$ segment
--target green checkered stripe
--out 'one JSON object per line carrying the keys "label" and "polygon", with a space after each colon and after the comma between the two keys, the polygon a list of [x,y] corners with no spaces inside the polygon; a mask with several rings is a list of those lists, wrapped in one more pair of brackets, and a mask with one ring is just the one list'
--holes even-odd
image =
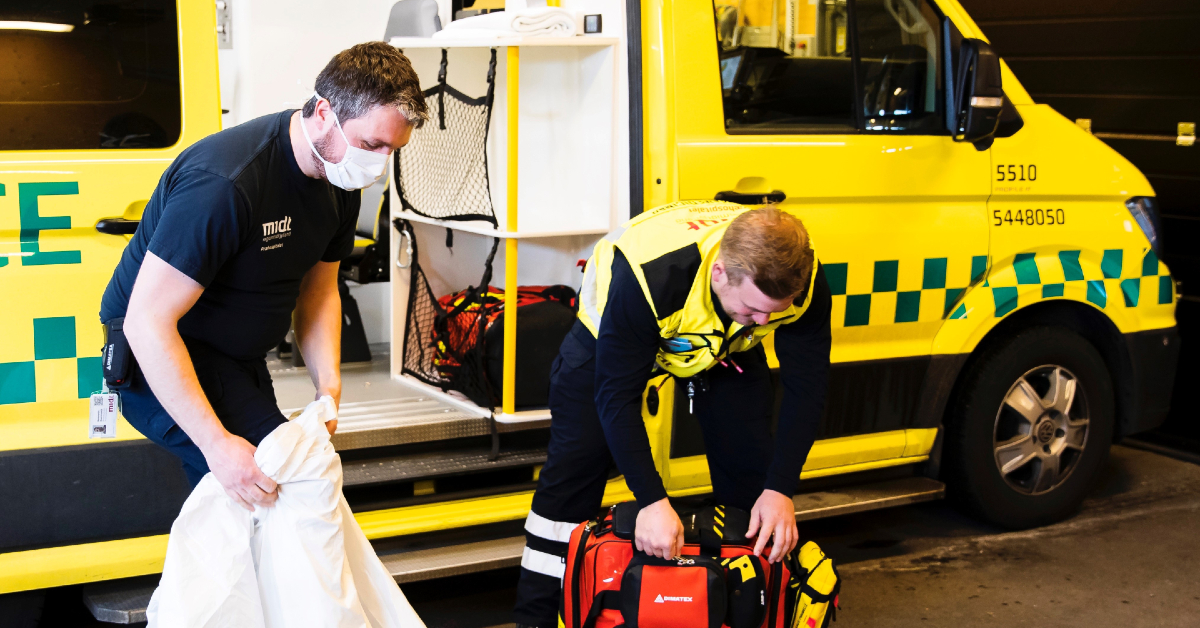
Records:
{"label": "green checkered stripe", "polygon": [[98,356],[92,357],[78,357],[76,349],[76,322],[74,317],[33,318],[32,327],[34,342],[34,353],[31,360],[0,363],[0,405],[47,401],[58,401],[63,400],[57,395],[52,399],[39,398],[37,376],[39,362],[55,360],[74,360],[76,375],[75,398],[86,398],[93,392],[101,388],[102,374],[102,358]]}
{"label": "green checkered stripe", "polygon": [[[1175,285],[1152,250],[1142,253],[1110,249],[1102,252],[1099,277],[1087,277],[1080,262],[1081,250],[1065,250],[1040,255],[1032,252],[1017,254],[1011,267],[990,268],[987,255],[971,256],[969,273],[962,272],[966,261],[947,258],[924,258],[919,271],[920,285],[905,285],[901,277],[901,264],[914,263],[898,260],[880,260],[870,264],[832,263],[823,265],[834,301],[834,312],[844,312],[839,320],[844,327],[908,323],[940,319],[959,320],[967,318],[968,311],[980,309],[978,303],[970,310],[962,300],[967,288],[978,283],[991,295],[990,308],[995,317],[1002,317],[1017,309],[1023,300],[1038,300],[1077,295],[1103,309],[1122,303],[1126,308],[1173,303]],[[847,293],[852,274],[870,268],[870,292]],[[957,261],[960,265],[958,274],[951,271]],[[1041,286],[1041,291],[1031,290],[1028,286]],[[919,275],[915,268],[910,277]]]}
{"label": "green checkered stripe", "polygon": [[[901,278],[901,260],[884,260],[866,264],[834,263],[822,264],[835,304],[835,312],[844,304],[843,327],[852,327],[878,324],[909,323],[923,321],[965,317],[965,308],[955,306],[968,286],[984,278],[988,267],[988,258],[985,254],[970,257],[969,275],[960,268],[957,273],[952,271],[951,259],[946,257],[922,259],[919,273],[915,268],[909,276],[914,278],[913,285],[905,285]],[[867,293],[847,294],[852,272],[860,270],[871,269],[871,291]],[[919,275],[919,285],[915,279]]]}
{"label": "green checkered stripe", "polygon": [[[1150,305],[1172,304],[1174,297],[1174,283],[1169,274],[1164,273],[1159,259],[1153,250],[1140,254],[1134,250],[1129,256],[1123,249],[1109,249],[1102,252],[1099,277],[1087,277],[1080,262],[1081,250],[1063,250],[1053,254],[1020,253],[1015,256],[1011,273],[992,273],[984,284],[992,293],[995,316],[1001,317],[1019,308],[1021,295],[1030,295],[1036,300],[1063,297],[1069,292],[1082,293],[1086,300],[1103,309],[1122,304],[1128,308]],[[1023,287],[1041,285],[1040,294]],[[1000,283],[1017,285],[991,285]]]}

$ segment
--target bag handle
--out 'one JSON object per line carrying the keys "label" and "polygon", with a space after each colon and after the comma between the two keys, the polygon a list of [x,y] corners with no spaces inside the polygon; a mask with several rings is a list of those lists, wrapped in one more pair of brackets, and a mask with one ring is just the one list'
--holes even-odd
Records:
{"label": "bag handle", "polygon": [[603,610],[620,610],[620,590],[610,590],[601,591],[595,598],[587,616],[581,628],[594,628],[597,621]]}
{"label": "bag handle", "polygon": [[694,516],[695,526],[698,533],[702,554],[717,557],[721,556],[721,548],[727,538],[733,544],[744,545],[749,541],[744,537],[749,525],[749,513],[735,507],[722,505],[715,505],[702,511]]}

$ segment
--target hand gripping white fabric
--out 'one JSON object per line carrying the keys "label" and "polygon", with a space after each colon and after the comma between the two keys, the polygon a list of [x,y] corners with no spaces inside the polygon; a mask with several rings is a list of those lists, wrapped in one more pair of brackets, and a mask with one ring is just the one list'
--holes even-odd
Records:
{"label": "hand gripping white fabric", "polygon": [[257,507],[252,514],[232,501],[210,472],[188,497],[171,530],[162,577],[146,612],[150,627],[190,628],[211,627],[264,628],[305,626],[395,628],[425,628],[372,548],[354,518],[342,494],[342,467],[323,423],[336,418],[336,408],[330,396],[310,403],[299,417],[277,428],[260,443],[254,458],[263,472],[278,483],[278,499],[272,508]]}

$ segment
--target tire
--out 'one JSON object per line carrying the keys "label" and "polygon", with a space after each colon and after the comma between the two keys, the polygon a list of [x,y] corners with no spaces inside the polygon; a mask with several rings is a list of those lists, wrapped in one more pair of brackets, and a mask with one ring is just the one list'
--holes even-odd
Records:
{"label": "tire", "polygon": [[1114,398],[1112,382],[1106,364],[1094,345],[1065,327],[1042,326],[1025,329],[1001,343],[987,349],[970,365],[951,404],[947,422],[945,479],[950,497],[965,509],[988,522],[1011,529],[1031,528],[1062,520],[1077,511],[1107,457],[1113,436]]}
{"label": "tire", "polygon": [[36,628],[41,618],[45,597],[45,591],[28,591],[23,592],[0,595],[0,628]]}

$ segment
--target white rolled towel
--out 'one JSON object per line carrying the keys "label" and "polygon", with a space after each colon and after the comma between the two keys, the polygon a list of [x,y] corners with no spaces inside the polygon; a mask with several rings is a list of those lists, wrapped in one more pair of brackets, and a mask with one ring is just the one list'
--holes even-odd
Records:
{"label": "white rolled towel", "polygon": [[579,14],[557,7],[540,7],[526,9],[514,12],[511,22],[511,29],[523,35],[540,36],[558,36],[565,37],[574,36],[582,31]]}
{"label": "white rolled towel", "polygon": [[434,34],[434,38],[448,39],[463,38],[496,38],[528,36],[570,37],[582,32],[580,15],[558,7],[539,7],[510,11],[495,12],[453,21],[442,30]]}

